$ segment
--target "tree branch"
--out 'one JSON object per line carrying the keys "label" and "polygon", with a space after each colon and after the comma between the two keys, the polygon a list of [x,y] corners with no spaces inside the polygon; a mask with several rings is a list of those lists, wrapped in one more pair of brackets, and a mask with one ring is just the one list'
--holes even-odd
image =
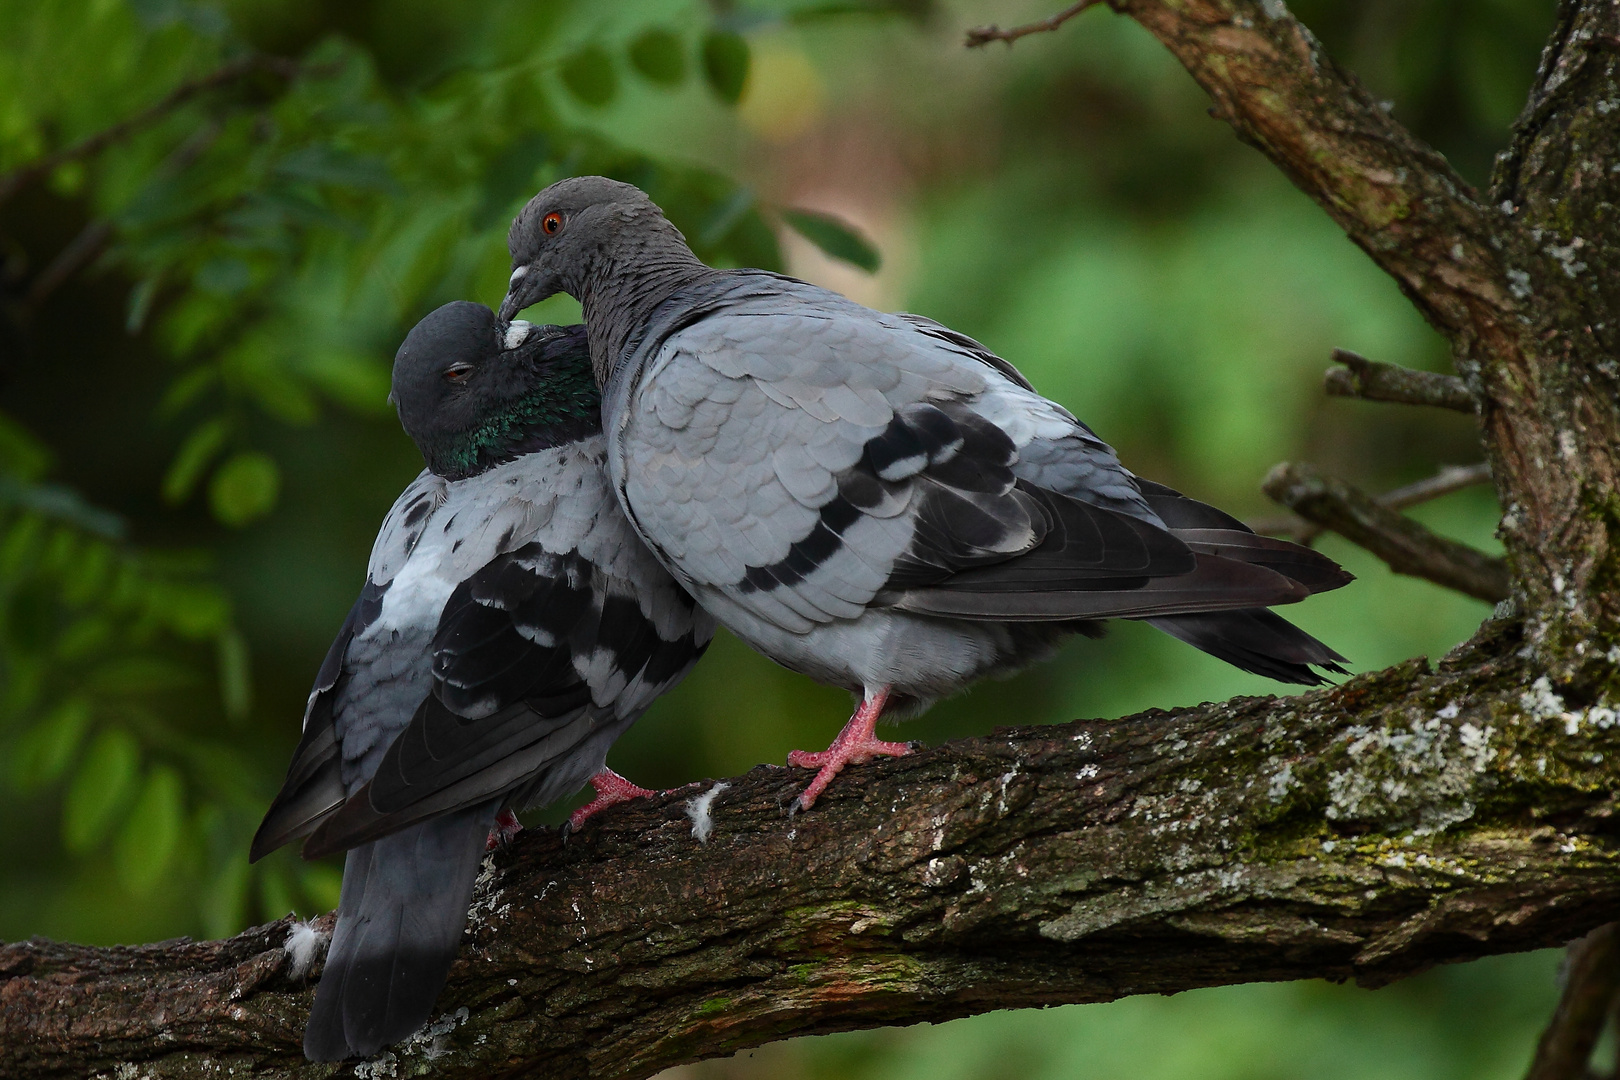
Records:
{"label": "tree branch", "polygon": [[1531,614],[1530,643],[1560,680],[1603,681],[1613,677],[1613,664],[1584,643],[1620,634],[1620,520],[1620,374],[1613,358],[1620,350],[1620,261],[1596,237],[1609,228],[1620,160],[1620,115],[1606,104],[1620,88],[1620,55],[1606,43],[1620,33],[1620,9],[1601,0],[1562,0],[1556,26],[1512,145],[1500,159],[1487,205],[1439,154],[1408,133],[1280,4],[1266,0],[1118,0],[1113,6],[1153,32],[1210,95],[1216,112],[1326,210],[1451,342],[1456,370],[1479,400],[1485,448],[1504,510],[1501,531],[1521,609]]}
{"label": "tree branch", "polygon": [[[1562,699],[1524,665],[1516,623],[1490,622],[1480,640],[1432,668],[1422,659],[1292,699],[1252,698],[1108,721],[1008,730],[853,770],[809,813],[785,813],[808,774],[761,765],[716,799],[711,840],[695,841],[681,793],[611,811],[565,844],[550,829],[527,832],[492,863],[475,899],[474,923],[430,1033],[392,1052],[398,1060],[434,1057],[435,1076],[645,1077],[669,1066],[786,1037],[1236,982],[1317,977],[1379,985],[1441,962],[1562,943],[1612,918],[1620,887],[1614,792],[1620,788],[1620,731],[1612,712]],[[301,1031],[313,990],[289,976],[285,920],[223,942],[98,949],[37,941],[0,948],[0,1073],[17,1080],[106,1072],[156,1078],[205,1076],[204,1060],[262,1077],[329,1076],[300,1057]]]}
{"label": "tree branch", "polygon": [[993,24],[982,27],[969,29],[966,33],[965,45],[970,48],[981,47],[995,41],[1003,41],[1009,45],[1017,39],[1036,33],[1055,31],[1070,19],[1105,0],[1080,0],[1070,7],[1048,18],[1006,30],[1002,30]]}
{"label": "tree branch", "polygon": [[[1445,466],[1434,475],[1374,497],[1376,503],[1391,510],[1405,509],[1491,480],[1490,468],[1485,462],[1468,466]],[[1308,545],[1329,529],[1325,526],[1307,521],[1296,514],[1282,517],[1256,520],[1249,523],[1256,533],[1285,537]]]}
{"label": "tree branch", "polygon": [[0,177],[0,205],[4,204],[23,187],[66,164],[87,158],[155,123],[198,96],[255,74],[270,72],[289,80],[297,77],[304,69],[299,62],[279,57],[256,55],[228,63],[208,74],[182,84],[154,104],[72,145],[49,154]]}
{"label": "tree branch", "polygon": [[1266,494],[1305,519],[1337,533],[1378,556],[1396,572],[1416,576],[1491,603],[1507,599],[1511,588],[1505,561],[1439,535],[1338,479],[1323,476],[1307,465],[1286,463],[1276,466],[1261,485]]}
{"label": "tree branch", "polygon": [[1620,924],[1609,923],[1569,946],[1564,976],[1565,988],[1552,1020],[1540,1040],[1525,1080],[1585,1080],[1591,1055],[1620,990]]}
{"label": "tree branch", "polygon": [[1372,361],[1350,350],[1334,349],[1332,359],[1345,367],[1326,370],[1323,389],[1330,396],[1354,397],[1372,401],[1432,406],[1472,414],[1477,411],[1478,401],[1460,378]]}

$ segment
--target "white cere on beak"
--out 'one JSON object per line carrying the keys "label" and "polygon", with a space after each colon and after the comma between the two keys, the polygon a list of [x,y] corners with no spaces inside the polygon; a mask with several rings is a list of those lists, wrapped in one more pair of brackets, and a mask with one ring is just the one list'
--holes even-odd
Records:
{"label": "white cere on beak", "polygon": [[514,285],[522,279],[528,272],[530,268],[526,265],[518,267],[512,271],[509,280],[509,286]]}
{"label": "white cere on beak", "polygon": [[515,320],[509,324],[504,336],[503,343],[506,350],[514,349],[523,343],[533,330],[533,324],[520,320]]}

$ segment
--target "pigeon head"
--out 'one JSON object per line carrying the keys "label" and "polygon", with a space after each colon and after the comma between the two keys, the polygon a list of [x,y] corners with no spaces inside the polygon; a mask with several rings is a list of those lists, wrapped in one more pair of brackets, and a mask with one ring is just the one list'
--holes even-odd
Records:
{"label": "pigeon head", "polygon": [[528,201],[507,235],[507,246],[512,252],[512,277],[501,305],[501,319],[508,319],[527,307],[558,293],[566,293],[590,307],[591,293],[626,277],[640,277],[658,269],[705,270],[680,233],[640,188],[601,176],[572,176],[558,181]]}
{"label": "pigeon head", "polygon": [[600,429],[600,399],[592,377],[589,348],[584,327],[532,326],[524,322],[503,323],[484,305],[457,300],[432,311],[411,330],[395,357],[390,398],[397,407],[402,426],[418,447],[432,472],[451,480],[463,479],[528,452],[571,441]]}

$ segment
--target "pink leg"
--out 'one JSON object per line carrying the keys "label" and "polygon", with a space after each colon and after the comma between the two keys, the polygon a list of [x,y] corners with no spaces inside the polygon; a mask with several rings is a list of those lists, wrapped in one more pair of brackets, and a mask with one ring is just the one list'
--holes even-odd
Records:
{"label": "pink leg", "polygon": [[569,831],[577,831],[587,819],[603,809],[632,799],[657,795],[661,792],[641,788],[609,768],[605,767],[591,778],[590,782],[597,794],[593,800],[574,811],[568,819]]}
{"label": "pink leg", "polygon": [[510,809],[502,809],[497,815],[495,826],[490,832],[486,841],[486,851],[492,851],[511,842],[523,827]]}
{"label": "pink leg", "polygon": [[818,773],[800,796],[798,802],[800,809],[809,809],[819,796],[846,765],[864,763],[876,756],[904,756],[912,752],[910,744],[878,740],[875,736],[875,725],[883,710],[890,692],[888,687],[867,689],[861,704],[828,749],[822,752],[793,751],[787,756],[790,766],[819,769]]}

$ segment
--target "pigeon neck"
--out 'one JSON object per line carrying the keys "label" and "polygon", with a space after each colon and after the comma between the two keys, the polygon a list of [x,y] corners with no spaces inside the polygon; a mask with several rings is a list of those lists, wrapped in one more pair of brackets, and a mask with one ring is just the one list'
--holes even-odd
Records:
{"label": "pigeon neck", "polygon": [[471,428],[450,435],[426,453],[431,472],[453,481],[472,477],[525,454],[572,442],[600,431],[600,397],[589,366],[582,361],[565,368],[551,367],[542,381],[497,404],[480,423]]}
{"label": "pigeon neck", "polygon": [[591,345],[592,363],[597,384],[604,387],[618,358],[658,305],[675,291],[699,279],[721,273],[702,263],[683,243],[637,246],[636,250],[611,253],[585,283],[580,296]]}

